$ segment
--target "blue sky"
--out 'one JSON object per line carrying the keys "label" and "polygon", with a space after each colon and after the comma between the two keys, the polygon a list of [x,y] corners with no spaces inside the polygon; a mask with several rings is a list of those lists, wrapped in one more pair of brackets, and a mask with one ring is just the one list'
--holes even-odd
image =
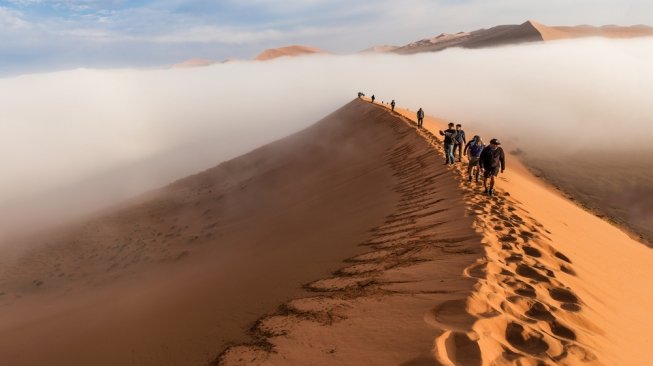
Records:
{"label": "blue sky", "polygon": [[201,57],[218,60],[226,58],[250,58],[266,48],[292,44],[312,45],[337,53],[353,52],[378,44],[403,44],[444,32],[454,32],[536,19],[546,24],[621,24],[653,24],[653,2],[646,0],[623,1],[611,0],[491,0],[419,0],[359,2],[340,0],[224,0],[220,1],[140,0],[5,0],[0,2],[0,74],[82,67],[158,67],[194,57]]}

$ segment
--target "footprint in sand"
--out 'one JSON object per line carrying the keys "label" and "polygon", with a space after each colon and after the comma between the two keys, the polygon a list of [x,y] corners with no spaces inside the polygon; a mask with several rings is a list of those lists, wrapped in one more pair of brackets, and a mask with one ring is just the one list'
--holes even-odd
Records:
{"label": "footprint in sand", "polygon": [[532,355],[537,355],[549,350],[549,345],[544,340],[542,334],[536,331],[528,331],[521,325],[513,322],[507,325],[505,334],[505,338],[511,346],[520,351]]}
{"label": "footprint in sand", "polygon": [[549,295],[554,299],[560,302],[574,304],[578,304],[579,301],[577,296],[571,291],[567,289],[561,288],[550,288],[549,291]]}

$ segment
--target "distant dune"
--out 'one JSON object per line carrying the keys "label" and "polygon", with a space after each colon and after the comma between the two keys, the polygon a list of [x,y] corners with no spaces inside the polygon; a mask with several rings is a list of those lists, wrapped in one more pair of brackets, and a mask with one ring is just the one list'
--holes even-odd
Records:
{"label": "distant dune", "polygon": [[212,65],[216,63],[217,63],[217,61],[207,60],[209,59],[197,58],[193,58],[174,65],[173,64],[173,68],[186,68],[199,67]]}
{"label": "distant dune", "polygon": [[398,46],[388,45],[378,45],[363,50],[358,53],[387,53],[395,50],[399,47]]}
{"label": "distant dune", "polygon": [[318,48],[296,45],[291,46],[276,48],[267,49],[255,57],[255,60],[263,61],[277,58],[282,57],[294,57],[306,55],[315,54],[326,53]]}
{"label": "distant dune", "polygon": [[[570,26],[548,26],[533,20],[530,20],[518,25],[500,25],[487,29],[482,29],[469,32],[462,31],[454,34],[442,33],[437,36],[416,41],[403,46],[385,45],[376,45],[363,50],[358,53],[386,53],[411,54],[438,51],[453,47],[472,48],[480,48],[531,42],[536,42],[585,37],[627,38],[653,36],[653,27],[643,25],[623,26],[609,25],[598,27],[588,25]],[[285,47],[267,49],[254,58],[257,60],[269,60],[281,57],[291,57],[323,53],[327,52],[314,47],[294,45]],[[174,67],[193,67],[211,65],[214,61],[199,59],[191,59],[175,65]]]}
{"label": "distant dune", "polygon": [[537,42],[571,38],[589,37],[593,36],[615,38],[630,38],[646,36],[653,36],[653,28],[641,25],[628,27],[612,26],[595,27],[589,26],[575,26],[567,27],[559,26],[551,27],[531,20],[519,25],[500,25],[487,29],[483,29],[470,32],[461,32],[454,34],[441,34],[435,37],[421,40],[398,48],[392,52],[403,54],[409,54],[438,51],[451,47],[474,48],[489,47],[530,42]]}
{"label": "distant dune", "polygon": [[598,27],[586,25],[576,26],[547,26],[531,20],[531,24],[539,31],[545,41],[551,40],[590,37],[621,38],[631,38],[647,36],[653,36],[653,27],[643,25],[627,26],[621,26],[609,25]]}

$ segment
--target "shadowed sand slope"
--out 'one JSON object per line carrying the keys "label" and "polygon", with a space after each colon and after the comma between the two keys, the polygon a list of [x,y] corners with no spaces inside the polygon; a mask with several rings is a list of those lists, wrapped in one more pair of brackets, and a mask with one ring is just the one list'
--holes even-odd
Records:
{"label": "shadowed sand slope", "polygon": [[[230,343],[251,341],[247,330],[259,316],[272,312],[285,301],[307,295],[302,285],[323,277],[343,266],[342,259],[363,254],[367,249],[358,245],[383,235],[403,235],[400,227],[385,227],[383,233],[370,234],[370,228],[379,227],[400,205],[410,212],[406,193],[396,187],[402,180],[423,179],[427,184],[442,177],[417,174],[419,166],[400,168],[404,157],[415,157],[417,165],[431,154],[419,139],[407,140],[408,127],[380,109],[355,101],[306,130],[154,192],[79,225],[12,245],[30,245],[35,247],[15,262],[4,262],[0,270],[0,365],[202,365],[212,360]],[[420,260],[420,252],[407,247],[396,254]],[[339,283],[318,282],[312,288],[344,285]],[[414,210],[414,218],[433,212]],[[358,287],[355,275],[346,282]]]}
{"label": "shadowed sand slope", "polygon": [[453,35],[443,34],[435,38],[427,39],[412,43],[394,50],[393,52],[404,54],[439,51],[451,47],[476,48],[489,47],[527,42],[543,41],[542,35],[535,27],[532,22],[528,21],[519,25],[502,25],[486,29],[477,30],[472,32],[461,32]]}
{"label": "shadowed sand slope", "polygon": [[358,99],[306,130],[152,193],[111,212],[47,238],[16,263],[5,263],[0,274],[0,365],[172,365],[185,364],[252,365],[651,365],[649,347],[653,298],[649,293],[653,252],[613,226],[578,207],[541,182],[509,155],[507,172],[499,176],[496,197],[481,195],[481,185],[463,180],[463,164],[443,166],[441,141],[433,135],[445,122],[427,117],[424,130],[416,130],[412,112],[398,107],[396,111]]}
{"label": "shadowed sand slope", "polygon": [[[372,232],[372,236],[362,243],[365,252],[347,259],[348,264],[330,276],[309,284],[312,295],[285,303],[278,312],[261,319],[252,330],[257,340],[252,344],[232,347],[215,362],[221,365],[431,365],[437,363],[433,340],[452,329],[459,334],[459,349],[465,348],[466,354],[457,356],[468,365],[481,365],[479,346],[466,337],[475,319],[467,313],[465,303],[476,280],[463,275],[464,268],[473,264],[482,254],[481,237],[473,228],[473,219],[466,214],[466,207],[456,179],[442,163],[441,157],[429,142],[436,139],[430,134],[420,134],[407,119],[383,111],[395,121],[390,127],[396,132],[397,141],[384,157],[399,181],[394,189],[400,198],[397,206]],[[367,109],[384,109],[363,101]]]}

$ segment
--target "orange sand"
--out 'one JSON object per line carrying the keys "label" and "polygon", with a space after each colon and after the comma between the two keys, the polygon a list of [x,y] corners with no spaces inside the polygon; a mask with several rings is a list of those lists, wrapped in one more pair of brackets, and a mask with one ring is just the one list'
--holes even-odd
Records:
{"label": "orange sand", "polygon": [[444,121],[426,117],[424,130],[415,129],[414,112],[399,108],[394,112],[358,99],[307,130],[125,204],[123,209],[62,231],[12,265],[4,265],[0,274],[0,363],[14,365],[129,365],[192,364],[253,365],[431,365],[652,365],[648,348],[653,298],[647,291],[653,265],[653,252],[618,229],[582,209],[533,176],[512,156],[508,156],[508,170],[498,178],[496,198],[482,196],[480,186],[461,180],[462,163],[454,168],[444,167],[440,143],[433,133],[442,127]]}
{"label": "orange sand", "polygon": [[296,45],[277,48],[268,49],[259,54],[254,60],[264,61],[273,59],[281,57],[295,57],[305,55],[324,53],[325,52],[317,48],[305,46]]}

